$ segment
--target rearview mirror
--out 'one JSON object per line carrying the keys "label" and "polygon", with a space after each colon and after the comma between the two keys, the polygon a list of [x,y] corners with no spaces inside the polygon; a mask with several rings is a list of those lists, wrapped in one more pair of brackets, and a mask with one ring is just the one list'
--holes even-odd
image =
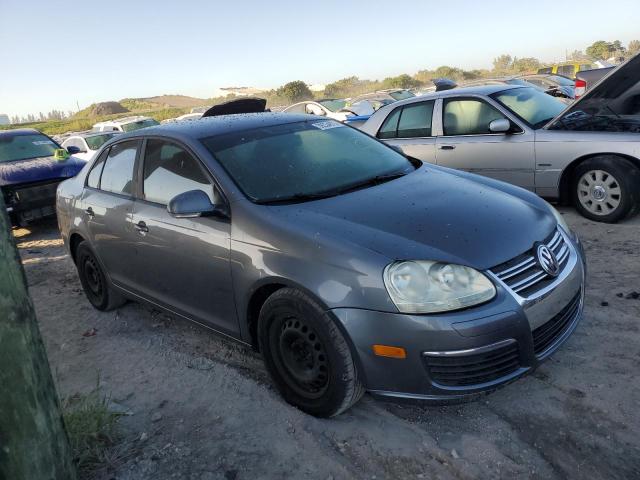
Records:
{"label": "rearview mirror", "polygon": [[74,146],[68,146],[66,149],[68,153],[72,155],[75,154],[84,153],[86,153],[79,148],[80,147]]}
{"label": "rearview mirror", "polygon": [[177,218],[192,218],[209,215],[213,214],[216,210],[209,197],[206,193],[201,190],[192,190],[177,195],[170,201],[167,207],[168,212],[173,216]]}
{"label": "rearview mirror", "polygon": [[511,122],[505,118],[500,118],[502,119],[497,119],[490,122],[489,127],[490,132],[495,133],[508,133],[511,129]]}
{"label": "rearview mirror", "polygon": [[326,114],[324,110],[318,106],[314,104],[308,104],[307,103],[306,108],[307,113],[320,116],[325,116]]}

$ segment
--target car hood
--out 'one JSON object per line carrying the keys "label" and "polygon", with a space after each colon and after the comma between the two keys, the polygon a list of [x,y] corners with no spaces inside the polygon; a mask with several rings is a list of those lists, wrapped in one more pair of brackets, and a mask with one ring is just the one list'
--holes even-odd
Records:
{"label": "car hood", "polygon": [[445,261],[466,265],[479,269],[486,269],[506,261],[530,249],[536,241],[543,241],[556,228],[556,220],[543,201],[531,193],[512,186],[466,173],[459,175],[447,169],[428,166],[395,180],[373,187],[330,198],[292,205],[276,207],[296,226],[315,233],[317,241],[318,236],[329,235],[382,254],[391,260],[418,259]]}
{"label": "car hood", "polygon": [[620,130],[625,131],[629,122],[638,124],[637,118],[640,111],[640,53],[611,71],[582,96],[547,124],[544,128],[556,130],[584,130],[586,124],[593,124],[588,130],[595,130],[606,129],[599,126],[598,118],[611,118],[606,124],[609,131],[616,131],[616,123],[620,123]]}
{"label": "car hood", "polygon": [[0,186],[4,186],[36,182],[49,180],[69,178],[74,176],[82,169],[86,162],[74,157],[70,157],[64,160],[58,160],[51,156],[31,159],[0,163]]}

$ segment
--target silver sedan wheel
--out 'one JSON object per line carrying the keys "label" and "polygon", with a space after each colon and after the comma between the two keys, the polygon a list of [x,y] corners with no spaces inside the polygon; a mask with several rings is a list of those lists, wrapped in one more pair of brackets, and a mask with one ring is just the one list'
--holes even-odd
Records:
{"label": "silver sedan wheel", "polygon": [[619,183],[615,177],[608,172],[603,170],[591,170],[582,175],[577,185],[578,199],[583,207],[594,214],[601,216],[608,215],[615,211],[620,205],[622,192]]}

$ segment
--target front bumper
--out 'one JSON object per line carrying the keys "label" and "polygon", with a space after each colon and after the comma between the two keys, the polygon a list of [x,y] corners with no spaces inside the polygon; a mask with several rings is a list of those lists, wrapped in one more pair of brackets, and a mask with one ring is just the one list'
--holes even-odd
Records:
{"label": "front bumper", "polygon": [[4,198],[8,213],[17,219],[19,223],[23,223],[42,218],[55,215],[55,208],[56,188],[63,179],[56,179],[37,183],[16,185],[2,187]]}
{"label": "front bumper", "polygon": [[[581,245],[571,240],[571,252],[569,260],[558,278],[534,299],[523,299],[500,282],[496,282],[497,295],[490,303],[460,311],[434,315],[413,315],[344,308],[332,310],[351,342],[366,388],[373,394],[390,397],[427,400],[461,399],[494,389],[515,379],[534,369],[566,341],[581,320],[584,302],[585,262]],[[406,351],[406,359],[399,359],[376,356],[371,347],[375,344],[403,347]]]}

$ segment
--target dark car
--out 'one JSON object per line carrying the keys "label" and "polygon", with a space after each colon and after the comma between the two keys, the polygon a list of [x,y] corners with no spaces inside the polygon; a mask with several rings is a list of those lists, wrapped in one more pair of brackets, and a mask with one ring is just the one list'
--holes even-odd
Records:
{"label": "dark car", "polygon": [[336,121],[305,115],[261,113],[218,116],[182,124],[169,124],[115,137],[98,152],[90,167],[58,188],[57,210],[62,237],[76,265],[85,293],[93,306],[101,310],[115,308],[127,298],[144,301],[258,349],[277,387],[287,401],[313,415],[333,416],[347,409],[367,390],[382,396],[428,400],[469,399],[532,371],[570,336],[582,315],[585,271],[580,243],[554,209],[534,193],[494,180],[421,162],[405,156],[368,135]]}
{"label": "dark car", "polygon": [[34,129],[18,129],[14,130],[0,131],[0,188],[13,224],[24,225],[30,221],[55,214],[55,200],[56,188],[61,181],[74,176],[82,169],[86,162],[69,156],[53,139]]}

